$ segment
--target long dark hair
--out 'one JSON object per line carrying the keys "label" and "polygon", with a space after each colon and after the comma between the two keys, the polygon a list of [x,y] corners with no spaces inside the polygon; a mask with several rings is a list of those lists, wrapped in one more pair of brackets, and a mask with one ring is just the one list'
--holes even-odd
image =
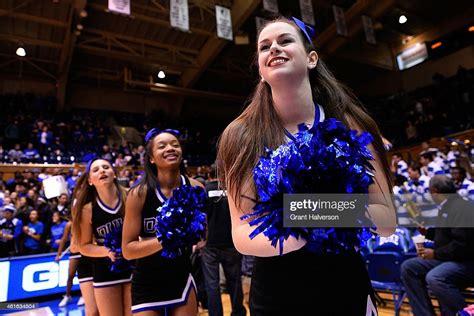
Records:
{"label": "long dark hair", "polygon": [[[96,188],[92,185],[89,185],[88,181],[90,173],[90,170],[86,169],[82,175],[78,180],[74,189],[73,194],[72,211],[71,215],[72,215],[73,230],[77,241],[80,242],[81,235],[81,231],[80,227],[82,215],[82,210],[85,205],[89,203],[94,203],[98,195]],[[122,216],[124,215],[125,196],[126,194],[125,189],[119,185],[117,178],[114,178],[113,182],[122,201],[122,205],[118,213]],[[112,164],[108,160],[102,159],[94,159],[97,160],[103,160],[108,162],[113,169]],[[114,168],[114,175],[116,172]]]}
{"label": "long dark hair", "polygon": [[[221,182],[226,188],[234,193],[233,199],[238,203],[242,190],[242,185],[252,178],[252,170],[258,161],[259,157],[264,154],[265,147],[274,149],[287,141],[284,132],[284,128],[273,105],[271,89],[268,83],[259,80],[253,93],[248,106],[225,130],[219,139],[217,159],[222,162]],[[375,149],[375,154],[382,163],[387,182],[391,184],[389,163],[386,159],[385,150],[379,129],[377,125],[353,93],[343,84],[337,80],[321,59],[319,59],[315,68],[309,70],[309,76],[313,100],[317,101],[324,109],[326,117],[333,117],[343,122],[346,126],[350,126],[354,123],[372,134],[374,138],[373,145]],[[312,44],[305,40],[299,28],[290,19],[279,17],[263,25],[259,31],[257,37],[267,25],[277,22],[288,23],[296,28],[305,47],[307,53],[315,50]],[[254,60],[258,61],[258,52]]]}
{"label": "long dark hair", "polygon": [[[152,158],[153,152],[154,139],[162,133],[158,133],[146,141],[145,147],[144,164],[144,175],[137,184],[132,187],[130,191],[136,191],[140,197],[146,193],[149,188],[153,191],[156,190],[157,186],[158,178],[158,170],[155,164],[150,161],[150,158]],[[186,169],[184,165],[183,159],[182,159],[179,167],[181,175],[186,175]],[[183,146],[178,136],[172,133],[166,132],[174,136],[178,141],[183,152]]]}

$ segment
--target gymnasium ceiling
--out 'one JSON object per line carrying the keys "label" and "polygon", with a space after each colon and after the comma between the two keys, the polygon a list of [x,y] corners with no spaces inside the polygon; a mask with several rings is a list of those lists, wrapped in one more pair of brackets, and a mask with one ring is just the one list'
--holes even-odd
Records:
{"label": "gymnasium ceiling", "polygon": [[[169,24],[169,0],[131,0],[131,16],[127,17],[107,12],[107,0],[1,0],[0,5],[0,68],[3,76],[40,79],[56,83],[60,105],[64,103],[65,89],[76,83],[111,87],[128,91],[152,91],[183,101],[182,96],[204,98],[240,104],[245,99],[254,83],[256,71],[250,67],[255,47],[255,16],[265,17],[261,0],[188,0],[190,13],[190,32],[184,32],[171,28]],[[452,0],[448,2],[432,0],[313,0],[316,28],[315,44],[319,49],[319,53],[350,86],[351,73],[361,73],[372,76],[382,72],[396,71],[393,55],[418,40],[432,40],[468,23],[474,14],[474,2],[470,0]],[[234,35],[248,36],[250,44],[238,45],[232,42],[216,38],[214,4],[231,7]],[[349,33],[347,37],[337,36],[332,9],[333,3],[343,8]],[[362,14],[373,18],[377,41],[377,45],[366,44],[361,19]],[[280,13],[300,17],[299,0],[278,0]],[[27,50],[27,57],[19,57],[14,54],[19,44]],[[409,21],[402,25],[398,23],[399,14],[405,14]],[[157,73],[161,70],[166,71],[166,79],[157,79]]]}

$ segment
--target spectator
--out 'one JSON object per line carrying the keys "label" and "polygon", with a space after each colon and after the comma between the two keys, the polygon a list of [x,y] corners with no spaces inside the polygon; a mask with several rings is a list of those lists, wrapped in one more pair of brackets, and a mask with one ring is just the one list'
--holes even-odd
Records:
{"label": "spectator", "polygon": [[28,143],[27,147],[28,148],[23,151],[22,161],[26,163],[35,163],[39,161],[40,156],[38,150],[34,148],[32,143]]}
{"label": "spectator", "polygon": [[44,229],[43,223],[38,220],[38,212],[35,210],[31,210],[29,218],[29,223],[23,226],[23,233],[26,235],[24,240],[23,247],[23,253],[26,255],[34,254],[38,254],[43,251],[41,241],[41,239]]}
{"label": "spectator", "polygon": [[451,170],[451,176],[453,180],[458,193],[463,199],[471,201],[474,201],[474,183],[468,179],[467,178],[466,170],[462,167],[452,167]]}
{"label": "spectator", "polygon": [[31,207],[29,199],[25,196],[23,196],[19,198],[17,208],[17,212],[15,217],[19,219],[23,222],[24,225],[29,222],[29,220],[30,214],[33,208]]}
{"label": "spectator", "polygon": [[391,170],[395,175],[399,175],[404,177],[407,179],[409,178],[408,171],[408,166],[406,162],[402,159],[402,155],[399,153],[394,153],[392,156],[391,166]]}
{"label": "spectator", "polygon": [[440,175],[444,174],[444,171],[440,165],[434,161],[434,156],[433,152],[427,151],[420,153],[420,162],[422,166],[421,172],[422,170],[423,175],[427,176],[431,178],[435,175]]}
{"label": "spectator", "polygon": [[15,144],[14,148],[12,149],[8,152],[9,160],[11,162],[17,162],[17,163],[21,162],[23,154],[22,150],[21,152],[21,147],[19,143]]}
{"label": "spectator", "polygon": [[0,257],[8,257],[16,255],[18,252],[18,246],[19,237],[21,236],[23,224],[21,220],[13,217],[13,215],[16,210],[15,206],[12,204],[7,204],[3,209],[3,216],[4,218],[0,220]]}
{"label": "spectator", "polygon": [[50,251],[53,252],[58,252],[59,245],[64,232],[65,228],[67,222],[62,219],[59,213],[58,211],[54,212],[52,216],[52,220],[53,224],[50,229],[50,239],[47,240],[47,243],[50,247]]}
{"label": "spectator", "polygon": [[[445,175],[433,176],[430,182],[430,190],[434,199],[441,207],[436,228],[419,228],[420,232],[430,239],[434,240],[434,249],[423,248],[418,251],[419,256],[404,261],[401,268],[401,276],[406,289],[410,304],[415,316],[426,316],[435,314],[428,291],[427,285],[433,294],[438,299],[441,310],[443,316],[454,315],[466,306],[461,290],[467,286],[474,284],[474,228],[473,223],[474,210],[473,206],[458,196],[453,181]],[[460,223],[465,223],[470,226],[461,227]]]}
{"label": "spectator", "polygon": [[43,126],[39,133],[38,134],[38,138],[39,150],[42,155],[46,155],[49,147],[52,145],[53,139],[53,135],[51,131],[49,131],[47,126]]}
{"label": "spectator", "polygon": [[429,184],[430,178],[425,175],[421,175],[420,165],[414,162],[408,169],[409,179],[410,179],[407,185],[407,190],[411,197],[412,202],[414,202],[416,206],[420,216],[419,221],[423,221],[425,225],[429,226],[434,224],[438,215],[438,209],[434,203],[429,192]]}
{"label": "spectator", "polygon": [[53,213],[55,212],[59,212],[60,216],[65,218],[69,218],[70,216],[70,211],[68,205],[68,195],[64,193],[60,195],[57,200],[57,205],[52,209]]}
{"label": "spectator", "polygon": [[246,311],[243,305],[243,296],[241,276],[241,269],[242,255],[236,250],[232,241],[230,211],[227,199],[223,190],[219,190],[218,184],[216,164],[210,166],[209,177],[209,181],[206,185],[206,189],[209,198],[206,209],[208,224],[208,236],[206,245],[202,250],[202,267],[206,286],[208,301],[209,316],[222,316],[223,314],[219,281],[219,265],[222,265],[225,275],[227,290],[230,295],[232,308],[232,315],[246,315]]}

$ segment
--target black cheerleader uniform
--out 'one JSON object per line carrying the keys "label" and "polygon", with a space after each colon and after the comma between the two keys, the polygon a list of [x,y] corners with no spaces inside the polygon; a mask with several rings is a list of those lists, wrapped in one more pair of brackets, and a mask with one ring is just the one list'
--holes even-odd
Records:
{"label": "black cheerleader uniform", "polygon": [[79,283],[89,282],[93,281],[93,277],[92,258],[90,257],[85,256],[80,253],[70,253],[69,259],[79,259],[79,262],[76,270]]}
{"label": "black cheerleader uniform", "polygon": [[[119,203],[113,208],[106,205],[97,197],[96,201],[92,203],[92,225],[94,237],[97,245],[102,246],[104,242],[104,237],[113,230],[118,229],[122,229],[123,219],[119,212],[122,206],[122,201],[119,197]],[[131,272],[127,271],[121,272],[114,272],[110,271],[110,261],[107,257],[96,258],[92,258],[93,265],[93,284],[94,288],[99,288],[113,286],[120,284],[131,282]]]}
{"label": "black cheerleader uniform", "polygon": [[250,312],[252,316],[285,316],[289,315],[322,316],[343,316],[347,315],[362,316],[376,316],[375,299],[368,273],[361,255],[356,250],[342,254],[317,254],[304,248],[281,256],[269,257],[256,257],[254,265],[250,293]]}
{"label": "black cheerleader uniform", "polygon": [[[338,254],[332,253],[316,253],[304,248],[281,256],[267,257],[256,257],[253,268],[250,293],[250,315],[255,316],[284,316],[293,315],[316,316],[343,316],[347,315],[360,316],[377,316],[374,293],[363,258],[357,250],[353,250]],[[315,109],[315,119],[313,125],[324,120],[326,116],[323,109],[319,104]],[[294,136],[285,130],[286,136],[294,141]]]}
{"label": "black cheerleader uniform", "polygon": [[[192,289],[196,290],[196,286],[193,278],[191,274],[191,268],[190,253],[185,253],[177,258],[171,259],[161,256],[162,250],[149,256],[136,260],[136,264],[132,280],[132,312],[137,313],[148,310],[159,310],[163,311],[169,308],[185,304]],[[141,216],[142,227],[140,233],[140,238],[156,238],[155,229],[157,210],[167,199],[159,189],[155,191],[148,189]],[[189,179],[181,175],[181,185],[190,185]]]}

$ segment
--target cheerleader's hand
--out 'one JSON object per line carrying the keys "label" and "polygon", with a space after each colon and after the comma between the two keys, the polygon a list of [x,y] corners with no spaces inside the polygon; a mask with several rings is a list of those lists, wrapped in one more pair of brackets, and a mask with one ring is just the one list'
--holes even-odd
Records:
{"label": "cheerleader's hand", "polygon": [[115,262],[118,258],[117,259],[117,254],[113,251],[109,249],[107,255],[108,258],[113,262]]}

